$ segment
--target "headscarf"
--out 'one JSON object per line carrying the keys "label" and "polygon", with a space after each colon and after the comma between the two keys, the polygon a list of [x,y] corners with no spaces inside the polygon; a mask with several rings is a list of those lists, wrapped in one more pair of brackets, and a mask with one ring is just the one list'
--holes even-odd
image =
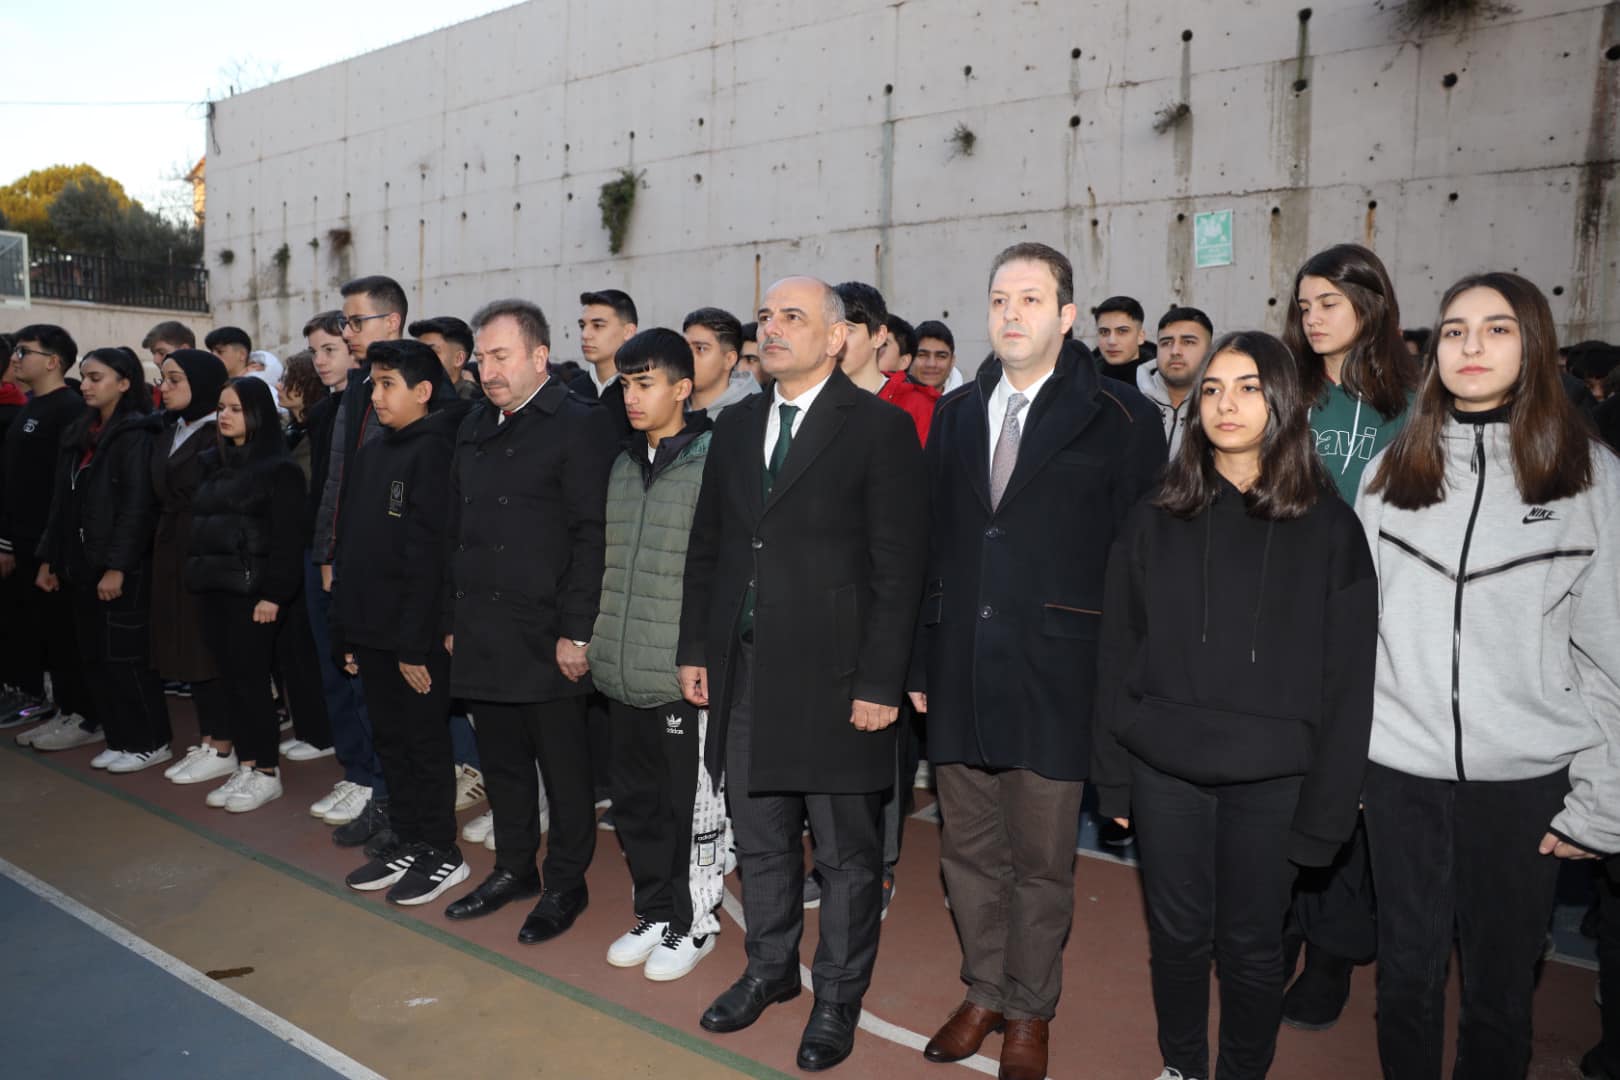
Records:
{"label": "headscarf", "polygon": [[178,415],[188,423],[194,423],[216,411],[220,391],[228,381],[227,372],[222,362],[211,352],[188,348],[172,351],[167,358],[176,362],[185,374],[191,390],[191,401]]}

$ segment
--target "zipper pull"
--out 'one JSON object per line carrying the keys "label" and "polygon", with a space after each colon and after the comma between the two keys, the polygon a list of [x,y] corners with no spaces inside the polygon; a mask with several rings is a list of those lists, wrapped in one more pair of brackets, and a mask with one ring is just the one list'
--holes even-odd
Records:
{"label": "zipper pull", "polygon": [[1484,450],[1483,443],[1484,425],[1476,425],[1474,453],[1471,458],[1470,465],[1470,472],[1476,475],[1480,472],[1483,465]]}

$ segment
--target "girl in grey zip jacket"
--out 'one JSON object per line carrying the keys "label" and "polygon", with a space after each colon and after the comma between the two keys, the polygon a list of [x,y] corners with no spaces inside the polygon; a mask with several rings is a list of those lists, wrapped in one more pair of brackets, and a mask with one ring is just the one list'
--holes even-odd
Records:
{"label": "girl in grey zip jacket", "polygon": [[1522,500],[1515,480],[1505,409],[1496,414],[1452,415],[1443,428],[1446,498],[1422,510],[1401,510],[1367,489],[1385,454],[1369,463],[1356,503],[1378,573],[1381,605],[1370,760],[1409,775],[1443,780],[1518,780],[1542,777],[1568,767],[1571,789],[1549,829],[1562,838],[1596,854],[1620,852],[1620,461],[1603,446],[1592,446],[1592,484],[1579,494],[1540,505]]}

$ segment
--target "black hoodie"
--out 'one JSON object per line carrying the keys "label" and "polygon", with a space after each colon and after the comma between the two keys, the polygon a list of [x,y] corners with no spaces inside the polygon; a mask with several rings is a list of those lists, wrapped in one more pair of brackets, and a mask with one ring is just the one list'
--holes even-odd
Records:
{"label": "black hoodie", "polygon": [[1328,491],[1301,518],[1271,521],[1249,515],[1242,495],[1224,480],[1213,506],[1187,520],[1145,502],[1136,507],[1110,553],[1102,632],[1092,774],[1104,817],[1129,816],[1131,755],[1163,772],[1201,786],[1248,782],[1291,776],[1304,777],[1287,856],[1299,865],[1327,865],[1354,828],[1371,727],[1378,602],[1375,573],[1362,528],[1350,506]]}
{"label": "black hoodie", "polygon": [[450,479],[456,433],[469,405],[452,394],[447,399],[435,393],[432,412],[400,430],[389,430],[354,453],[345,467],[343,512],[338,523],[331,622],[332,649],[336,657],[359,646],[395,653],[403,663],[425,664],[442,637],[441,603],[444,574],[451,540]]}

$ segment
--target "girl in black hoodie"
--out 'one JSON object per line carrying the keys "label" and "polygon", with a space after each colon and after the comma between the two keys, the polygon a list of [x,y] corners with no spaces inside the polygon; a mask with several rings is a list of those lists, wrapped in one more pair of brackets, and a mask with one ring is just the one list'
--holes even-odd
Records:
{"label": "girl in black hoodie", "polygon": [[1220,973],[1219,1075],[1225,1080],[1265,1076],[1274,1053],[1284,991],[1282,932],[1296,865],[1326,866],[1354,827],[1370,729],[1377,609],[1375,574],[1362,529],[1316,455],[1296,364],[1288,349],[1270,335],[1248,330],[1218,340],[1196,377],[1198,404],[1158,497],[1136,508],[1111,552],[1104,606],[1093,772],[1103,815],[1136,827],[1150,931],[1152,984],[1166,1078],[1208,1077],[1208,985],[1212,950]]}
{"label": "girl in black hoodie", "polygon": [[[198,594],[204,630],[230,704],[231,742],[240,764],[235,774],[206,798],[209,805],[235,812],[251,811],[283,794],[279,776],[278,723],[270,692],[279,626],[302,589],[304,479],[288,454],[273,397],[267,384],[251,376],[232,379],[219,394],[218,445],[203,457],[203,477],[192,500],[192,532],[186,569],[187,585]],[[312,668],[314,656],[286,659]]]}
{"label": "girl in black hoodie", "polygon": [[48,593],[66,585],[73,608],[75,627],[89,691],[105,731],[107,746],[90,764],[116,773],[135,772],[169,760],[170,722],[160,680],[150,665],[151,553],[157,508],[150,481],[151,431],[143,421],[152,400],[137,354],[127,348],[103,348],[88,353],[81,362],[81,391],[89,410],[65,430],[49,520],[38,550],[41,565],[34,584]]}

